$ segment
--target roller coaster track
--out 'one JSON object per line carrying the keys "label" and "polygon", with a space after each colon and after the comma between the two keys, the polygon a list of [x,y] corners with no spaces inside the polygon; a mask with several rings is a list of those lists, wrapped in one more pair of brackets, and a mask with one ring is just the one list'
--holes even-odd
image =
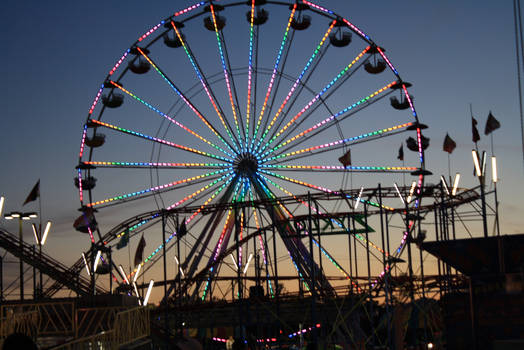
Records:
{"label": "roller coaster track", "polygon": [[[81,275],[80,271],[83,265],[79,265],[80,269],[78,269],[78,264],[68,267],[44,253],[35,257],[33,246],[22,241],[22,248],[20,244],[18,237],[0,228],[0,247],[5,249],[14,256],[21,259],[26,263],[41,271],[55,281],[52,288],[45,290],[44,297],[50,297],[63,286],[83,296],[91,294],[91,285],[90,280]],[[104,294],[108,292],[99,286],[96,286],[96,294]]]}

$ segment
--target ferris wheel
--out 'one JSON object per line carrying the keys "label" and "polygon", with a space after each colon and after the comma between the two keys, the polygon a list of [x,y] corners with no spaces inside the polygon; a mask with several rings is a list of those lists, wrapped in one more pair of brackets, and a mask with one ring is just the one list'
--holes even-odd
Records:
{"label": "ferris wheel", "polygon": [[[169,254],[170,263],[177,266],[173,273],[186,280],[185,291],[205,301],[218,277],[261,271],[271,292],[275,291],[273,262],[288,267],[307,288],[314,286],[328,294],[336,292],[328,276],[338,274],[357,285],[341,251],[339,238],[311,238],[318,249],[317,259],[326,259],[330,263],[321,267],[307,246],[308,230],[295,219],[307,213],[320,216],[346,209],[367,216],[366,208],[388,211],[419,206],[425,171],[424,150],[427,146],[409,88],[387,56],[386,51],[349,20],[317,4],[304,0],[293,2],[251,0],[246,2],[203,1],[173,14],[152,27],[124,52],[102,82],[88,113],[83,129],[76,178],[82,214],[75,223],[76,230],[87,233],[94,247],[113,247],[112,260],[127,267],[114,277],[120,281],[151,270],[162,254]],[[344,224],[343,220],[331,216],[331,223],[345,230],[363,246],[379,255],[399,256],[409,230],[399,229],[388,249]],[[377,202],[367,193],[379,183],[395,187],[400,197]],[[133,265],[127,249],[117,250],[119,244],[135,248],[143,238],[147,243],[142,260]],[[263,235],[270,227],[274,231],[275,251]],[[161,222],[166,235],[162,237],[158,228]],[[249,266],[254,254],[260,261]]]}

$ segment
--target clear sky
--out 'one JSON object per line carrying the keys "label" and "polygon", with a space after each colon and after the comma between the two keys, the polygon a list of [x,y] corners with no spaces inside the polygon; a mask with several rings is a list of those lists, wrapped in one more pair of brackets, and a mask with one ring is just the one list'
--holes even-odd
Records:
{"label": "clear sky", "polygon": [[[0,58],[2,82],[0,103],[2,108],[0,143],[0,194],[7,198],[5,211],[39,209],[36,201],[21,208],[22,203],[36,181],[40,178],[43,220],[51,219],[55,224],[45,250],[66,264],[72,264],[89,245],[89,239],[72,229],[72,223],[79,214],[78,194],[73,185],[74,169],[77,163],[82,127],[93,99],[108,71],[134,41],[150,28],[179,9],[192,5],[193,1],[162,2],[126,1],[93,1],[85,2],[55,1],[47,2],[7,0],[3,5],[1,17],[3,54]],[[430,127],[424,134],[432,140],[426,155],[426,165],[435,175],[428,178],[427,182],[437,183],[439,174],[448,174],[447,154],[442,151],[442,142],[447,131],[458,144],[451,157],[451,173],[461,172],[463,176],[461,186],[468,187],[476,185],[476,179],[472,177],[470,103],[481,133],[480,149],[490,150],[490,139],[483,135],[484,124],[490,109],[503,126],[494,133],[494,149],[498,158],[500,178],[499,192],[502,234],[522,233],[524,225],[524,182],[520,135],[513,14],[511,2],[475,1],[453,1],[423,2],[414,0],[367,2],[323,0],[318,3],[348,18],[384,48],[404,80],[414,83],[410,91],[415,97],[415,104],[421,121]],[[13,233],[17,230],[16,226],[1,219],[0,225]],[[28,224],[25,237],[32,240]]]}

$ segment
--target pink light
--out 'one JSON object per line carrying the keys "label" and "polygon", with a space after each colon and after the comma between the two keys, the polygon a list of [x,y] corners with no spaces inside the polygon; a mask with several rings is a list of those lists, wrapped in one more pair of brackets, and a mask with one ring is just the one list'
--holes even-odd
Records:
{"label": "pink light", "polygon": [[177,12],[173,15],[176,17],[182,14],[184,14],[193,10],[203,5],[205,3],[203,2],[204,1],[200,2],[187,8]]}
{"label": "pink light", "polygon": [[88,114],[91,115],[96,105],[97,104],[102,93],[103,88],[103,84],[102,86],[99,90],[91,106]]}
{"label": "pink light", "polygon": [[121,64],[129,53],[131,51],[128,49],[119,60],[111,70],[109,73],[109,75],[112,75]]}
{"label": "pink light", "polygon": [[161,21],[161,22],[152,28],[139,38],[138,41],[140,42],[147,37],[157,30],[164,22],[165,21]]}
{"label": "pink light", "polygon": [[392,64],[382,50],[377,45],[377,49],[383,58],[384,59],[395,74],[398,75],[398,73]]}

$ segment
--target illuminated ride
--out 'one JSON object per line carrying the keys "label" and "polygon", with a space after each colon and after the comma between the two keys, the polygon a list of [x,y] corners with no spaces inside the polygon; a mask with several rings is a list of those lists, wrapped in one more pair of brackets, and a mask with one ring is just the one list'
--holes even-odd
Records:
{"label": "illuminated ride", "polygon": [[[419,207],[425,171],[424,149],[428,146],[408,88],[382,48],[349,20],[307,0],[289,3],[253,0],[246,2],[201,2],[177,12],[151,28],[123,53],[101,84],[90,108],[83,130],[75,184],[78,188],[82,213],[75,223],[76,229],[87,234],[92,243],[92,257],[100,250],[102,266],[114,261],[113,278],[117,283],[131,283],[138,271],[163,280],[161,262],[167,256],[168,271],[169,289],[196,300],[228,295],[233,281],[254,275],[266,285],[266,295],[275,295],[278,274],[296,277],[299,287],[326,296],[334,296],[341,283],[358,292],[363,291],[354,275],[366,265],[353,266],[348,252],[354,239],[354,255],[364,249],[374,276],[384,276],[382,260],[387,259],[387,270],[402,253],[412,222],[401,213]],[[347,234],[344,242],[340,235],[312,235],[304,215],[316,218]],[[388,213],[399,222],[388,231],[388,250],[373,231],[379,225],[377,213]],[[146,242],[142,261],[135,266],[129,257],[143,237]],[[377,183],[399,192],[377,200]],[[397,154],[407,137],[406,155]],[[296,284],[283,286],[290,291]],[[340,276],[336,283],[331,276]]]}

